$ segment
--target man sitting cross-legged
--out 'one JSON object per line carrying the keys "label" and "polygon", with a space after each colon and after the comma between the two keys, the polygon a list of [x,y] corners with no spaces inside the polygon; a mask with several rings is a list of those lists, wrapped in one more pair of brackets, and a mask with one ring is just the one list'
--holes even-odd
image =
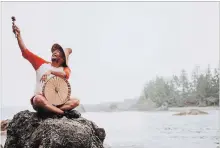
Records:
{"label": "man sitting cross-legged", "polygon": [[33,107],[37,112],[41,109],[61,115],[64,115],[66,111],[67,111],[71,110],[79,105],[79,100],[75,98],[71,98],[64,104],[60,106],[55,106],[51,104],[49,104],[46,98],[42,95],[42,90],[43,84],[47,79],[50,74],[61,77],[67,79],[69,79],[71,71],[69,67],[68,66],[68,58],[72,51],[69,47],[64,50],[59,44],[54,44],[51,49],[52,54],[51,58],[51,62],[45,60],[28,50],[25,45],[22,39],[19,28],[15,25],[13,25],[12,28],[17,37],[18,44],[20,48],[23,57],[29,61],[32,65],[36,72],[36,84],[34,96],[31,99],[31,103]]}

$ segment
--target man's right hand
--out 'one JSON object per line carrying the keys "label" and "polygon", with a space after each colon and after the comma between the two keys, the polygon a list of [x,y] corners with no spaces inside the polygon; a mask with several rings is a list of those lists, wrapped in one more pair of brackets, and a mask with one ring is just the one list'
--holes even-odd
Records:
{"label": "man's right hand", "polygon": [[20,29],[15,25],[12,26],[13,34],[14,32],[16,36],[19,36],[20,34]]}
{"label": "man's right hand", "polygon": [[26,49],[27,49],[21,37],[20,33],[20,29],[14,24],[13,23],[12,28],[13,33],[15,33],[18,43],[19,46],[22,52],[23,51]]}

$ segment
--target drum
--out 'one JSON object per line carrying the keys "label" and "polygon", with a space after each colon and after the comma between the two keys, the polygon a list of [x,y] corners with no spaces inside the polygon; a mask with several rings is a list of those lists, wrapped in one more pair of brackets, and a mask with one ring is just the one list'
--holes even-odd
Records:
{"label": "drum", "polygon": [[57,76],[51,76],[53,77],[49,78],[43,86],[42,92],[44,96],[48,101],[51,104],[58,106],[64,104],[70,99],[71,89],[70,83],[65,79]]}

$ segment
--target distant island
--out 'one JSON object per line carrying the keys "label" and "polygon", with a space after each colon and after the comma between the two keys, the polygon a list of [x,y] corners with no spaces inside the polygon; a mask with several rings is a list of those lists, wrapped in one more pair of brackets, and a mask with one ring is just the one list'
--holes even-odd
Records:
{"label": "distant island", "polygon": [[195,106],[200,107],[215,106],[219,106],[219,73],[217,68],[211,69],[209,65],[205,72],[200,72],[200,67],[196,66],[192,72],[191,77],[189,77],[185,70],[182,70],[179,76],[174,75],[169,78],[166,78],[158,76],[154,79],[147,82],[140,96],[136,98],[124,99],[124,101],[118,102],[109,102],[101,103],[93,105],[86,104],[82,105],[84,111],[89,112],[98,112],[105,111],[103,112],[126,111],[139,111],[162,110],[168,110],[169,107],[186,107]]}

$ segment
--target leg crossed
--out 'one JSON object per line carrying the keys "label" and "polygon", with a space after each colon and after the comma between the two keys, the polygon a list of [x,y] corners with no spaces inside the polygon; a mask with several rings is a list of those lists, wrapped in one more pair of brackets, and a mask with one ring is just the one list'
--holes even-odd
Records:
{"label": "leg crossed", "polygon": [[64,104],[61,106],[57,107],[53,105],[49,104],[49,103],[44,96],[40,95],[36,95],[33,99],[33,106],[37,107],[41,107],[49,111],[59,114],[64,114],[64,111],[69,110],[71,110],[78,106],[79,106],[80,102],[78,99],[74,98],[70,98],[70,100],[69,100]]}

